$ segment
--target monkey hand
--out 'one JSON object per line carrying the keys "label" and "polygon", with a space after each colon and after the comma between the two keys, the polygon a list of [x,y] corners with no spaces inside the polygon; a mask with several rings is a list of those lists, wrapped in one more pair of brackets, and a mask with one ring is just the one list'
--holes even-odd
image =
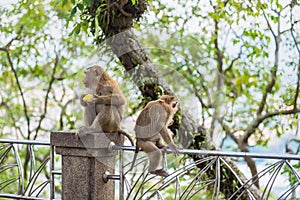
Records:
{"label": "monkey hand", "polygon": [[82,99],[88,94],[82,94],[80,97],[80,102],[82,106],[86,107],[87,106],[87,102],[86,102]]}
{"label": "monkey hand", "polygon": [[168,147],[164,147],[167,148],[171,149],[172,153],[176,156],[180,155],[179,154],[179,152],[180,148],[178,147],[173,143],[170,143],[166,146]]}
{"label": "monkey hand", "polygon": [[102,99],[102,97],[96,94],[93,94],[91,99],[89,103],[99,104],[100,103],[101,105],[102,101],[101,97]]}

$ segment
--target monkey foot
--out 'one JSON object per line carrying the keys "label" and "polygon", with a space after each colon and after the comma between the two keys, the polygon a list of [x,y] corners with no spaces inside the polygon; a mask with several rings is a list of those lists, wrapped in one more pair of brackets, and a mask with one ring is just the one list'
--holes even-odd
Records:
{"label": "monkey foot", "polygon": [[160,170],[156,170],[148,173],[160,176],[165,177],[169,176],[169,173],[163,169],[158,169]]}

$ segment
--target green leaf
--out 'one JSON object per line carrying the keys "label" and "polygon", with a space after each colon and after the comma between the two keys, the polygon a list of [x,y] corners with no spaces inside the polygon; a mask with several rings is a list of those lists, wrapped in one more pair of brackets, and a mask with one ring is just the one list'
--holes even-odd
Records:
{"label": "green leaf", "polygon": [[70,20],[73,18],[77,11],[77,6],[74,6],[70,14],[69,19]]}
{"label": "green leaf", "polygon": [[67,4],[68,0],[63,0],[62,4],[62,8],[63,7]]}
{"label": "green leaf", "polygon": [[83,4],[77,4],[77,8],[82,11],[83,11],[84,7]]}
{"label": "green leaf", "polygon": [[77,24],[75,28],[75,34],[77,34],[77,36],[80,32],[81,28],[81,24]]}
{"label": "green leaf", "polygon": [[98,17],[96,17],[95,20],[95,37],[97,38],[99,35],[99,26]]}
{"label": "green leaf", "polygon": [[235,45],[241,41],[238,39],[234,39],[233,42],[234,46]]}
{"label": "green leaf", "polygon": [[84,4],[88,7],[91,6],[91,2],[92,4],[91,0],[84,0]]}

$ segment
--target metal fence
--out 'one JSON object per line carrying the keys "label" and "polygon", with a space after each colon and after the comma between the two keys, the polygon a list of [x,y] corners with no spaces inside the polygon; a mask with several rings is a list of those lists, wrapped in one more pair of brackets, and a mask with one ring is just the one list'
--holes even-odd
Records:
{"label": "metal fence", "polygon": [[[54,163],[59,160],[58,155],[55,159],[55,153],[53,147],[50,146],[50,142],[31,140],[20,140],[0,139],[0,197],[11,199],[55,199],[56,192],[55,191],[55,184],[56,176],[61,174],[60,170],[55,170]],[[57,188],[60,188],[59,184]]]}
{"label": "metal fence", "polygon": [[[248,199],[253,200],[264,199],[289,199],[300,200],[300,174],[299,170],[300,166],[300,156],[288,154],[281,155],[275,154],[262,154],[254,153],[232,152],[197,150],[184,149],[180,150],[180,154],[187,155],[196,156],[197,159],[184,159],[185,163],[177,165],[180,166],[166,178],[158,177],[147,173],[147,158],[143,152],[139,156],[132,171],[130,170],[132,162],[133,155],[128,156],[128,160],[124,155],[125,151],[135,151],[135,147],[123,146],[117,146],[112,144],[111,149],[120,151],[120,182],[119,199],[160,199],[193,199],[202,200],[213,199],[243,200]],[[246,178],[237,173],[238,170],[232,164],[232,159],[243,158],[247,157],[255,159],[259,171],[256,176]],[[243,173],[251,174],[246,169],[244,159],[241,159],[236,165],[244,169]],[[225,195],[220,191],[223,186],[227,184],[230,189],[230,194]],[[174,160],[174,157],[169,159],[170,166],[175,163],[180,163],[180,158]],[[255,186],[259,181],[261,186],[258,190]],[[170,155],[171,151],[164,151]],[[230,172],[231,178],[228,176]]]}
{"label": "metal fence", "polygon": [[[165,155],[165,159],[164,163],[171,173],[168,177],[164,178],[152,175],[147,172],[147,158],[143,152],[140,152],[132,170],[130,170],[135,147],[127,146],[118,146],[111,144],[109,148],[115,151],[119,151],[119,162],[115,165],[118,167],[117,174],[113,175],[109,175],[105,178],[117,180],[116,192],[118,195],[115,199],[198,199],[230,199],[234,200],[239,199],[249,199],[253,200],[260,199],[300,199],[300,156],[287,154],[283,155],[270,154],[243,153],[197,150],[184,149],[180,150],[180,156],[175,159],[173,156]],[[55,155],[54,149],[49,142],[18,140],[8,140],[0,139],[0,197],[12,199],[60,199],[60,194],[61,186],[60,180],[61,176],[56,176],[61,174],[59,170],[60,156]],[[243,173],[249,176],[246,165],[243,161],[245,157],[250,157],[256,160],[257,167],[259,171],[257,175],[253,177],[241,177],[232,165],[232,160],[236,161],[235,163]],[[225,184],[231,189],[229,195],[221,191]],[[253,189],[258,182],[260,182],[260,188],[256,191],[260,194],[253,193]],[[227,181],[228,172],[235,180]],[[181,159],[187,155],[194,156],[195,160],[188,157]],[[168,155],[171,151],[164,151]]]}

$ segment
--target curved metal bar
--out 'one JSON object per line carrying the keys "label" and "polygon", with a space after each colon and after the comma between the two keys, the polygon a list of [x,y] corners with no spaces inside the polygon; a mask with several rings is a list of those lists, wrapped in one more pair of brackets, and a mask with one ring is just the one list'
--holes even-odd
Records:
{"label": "curved metal bar", "polygon": [[[6,185],[4,185],[5,186],[0,187],[0,191],[4,188],[11,184],[12,183],[20,179],[17,177],[17,178],[13,178],[6,180],[2,182],[1,183],[0,185],[4,184]],[[5,183],[8,183],[6,184]]]}
{"label": "curved metal bar", "polygon": [[[270,179],[269,180],[264,191],[262,195],[262,199],[264,197],[264,193],[265,195],[267,190],[268,191],[267,194],[266,198],[268,199],[269,196],[275,181],[278,175],[278,174],[282,168],[285,162],[283,160],[277,167],[272,174]],[[269,186],[269,190],[268,188]]]}
{"label": "curved metal bar", "polygon": [[300,186],[300,182],[297,183],[290,188],[281,195],[278,199],[287,199],[294,190],[299,186]]}
{"label": "curved metal bar", "polygon": [[287,161],[285,161],[286,164],[290,169],[296,177],[298,181],[299,183],[300,181],[300,175],[299,174],[291,164]]}
{"label": "curved metal bar", "polygon": [[[178,177],[176,177],[176,184],[175,191],[175,195],[174,199],[176,200],[177,198],[177,192],[180,196],[181,191],[180,193],[180,182]],[[178,186],[179,184],[179,188]]]}
{"label": "curved metal bar", "polygon": [[35,172],[33,175],[32,179],[29,180],[29,183],[26,189],[26,192],[28,188],[30,188],[28,192],[29,196],[33,195],[32,194],[32,192],[34,185],[35,184],[37,179],[40,174],[40,173],[42,170],[46,165],[50,159],[50,157],[48,157],[48,158],[44,160],[40,166]]}
{"label": "curved metal bar", "polygon": [[0,160],[0,164],[3,164],[1,163],[5,160],[4,159],[8,154],[13,147],[13,145],[11,144],[7,144],[9,145],[4,145],[6,149],[6,147],[8,147],[2,155],[1,154]]}
{"label": "curved metal bar", "polygon": [[217,199],[218,199],[220,188],[220,179],[221,179],[220,175],[221,177],[220,172],[220,159],[221,158],[217,157],[216,164],[216,176],[215,180],[214,191],[212,196],[212,200],[213,200],[215,196],[216,198]]}
{"label": "curved metal bar", "polygon": [[19,200],[23,199],[28,200],[46,200],[45,198],[33,197],[29,197],[27,196],[25,197],[21,195],[9,194],[2,194],[1,192],[1,197],[9,199],[15,199]]}
{"label": "curved metal bar", "polygon": [[[136,194],[133,199],[137,199],[138,192],[140,191],[141,187],[142,186],[139,186],[137,191]],[[142,183],[144,183],[144,180],[147,178],[148,174],[147,172],[146,175],[147,176],[144,176]],[[140,177],[144,175],[143,174],[142,173]]]}
{"label": "curved metal bar", "polygon": [[33,145],[27,145],[27,148],[29,153],[30,159],[29,157],[30,165],[30,170],[29,170],[30,172],[29,179],[31,179],[33,175],[33,174],[36,170],[36,164],[35,157],[33,149]]}
{"label": "curved metal bar", "polygon": [[163,200],[164,199],[161,193],[159,193],[161,192],[157,190],[156,192],[157,196],[158,199],[162,199]]}
{"label": "curved metal bar", "polygon": [[197,174],[192,180],[188,187],[186,187],[182,194],[181,193],[180,199],[184,197],[184,195],[188,196],[192,190],[193,188],[196,184],[196,180],[200,179],[209,168],[215,163],[216,159],[212,159],[204,168],[200,170]]}
{"label": "curved metal bar", "polygon": [[[246,182],[245,184],[243,182],[232,167],[222,158],[220,158],[222,162],[223,163],[225,164],[227,168],[231,171],[231,174],[232,172],[234,176],[237,180],[241,186],[240,188],[242,188],[244,184],[245,185],[246,185]],[[255,200],[255,198],[252,193],[247,189],[249,188],[245,188],[245,192],[247,192],[249,199],[253,199]],[[242,195],[245,193],[240,194]]]}
{"label": "curved metal bar", "polygon": [[123,168],[124,162],[124,151],[122,150],[120,151],[119,152],[119,157],[120,155],[119,162],[119,169],[120,175],[119,188],[120,186],[119,191],[120,189],[119,194],[119,199],[122,200],[125,198],[123,197],[124,191],[124,183],[123,185],[124,171],[123,173],[124,167]]}
{"label": "curved metal bar", "polygon": [[[147,161],[148,158],[145,156],[144,157],[138,158],[136,160],[134,166],[135,167],[146,161]],[[131,173],[131,169],[127,170],[129,171],[124,172],[124,175],[127,175],[130,171]],[[129,164],[124,165],[124,167],[126,167],[132,164],[132,162],[127,163]],[[138,160],[142,160],[140,161],[138,163]]]}
{"label": "curved metal bar", "polygon": [[19,156],[18,152],[15,148],[13,144],[12,147],[14,153],[15,157],[15,158],[17,162],[18,170],[19,186],[19,191],[22,195],[23,194],[25,186],[24,178],[24,174],[22,166],[20,157]]}
{"label": "curved metal bar", "polygon": [[[202,160],[199,160],[199,162],[192,163],[188,165],[186,166],[188,167],[184,167],[179,170],[178,170],[175,172],[174,172],[167,177],[164,178],[157,182],[157,184],[162,182],[165,183],[156,190],[162,190],[166,188],[169,183],[173,182],[175,177],[178,176],[180,176],[187,173],[187,171],[191,169],[196,167],[196,165],[203,162]],[[151,187],[147,190],[144,193],[140,198],[141,198],[147,193],[152,190],[155,186],[154,184],[152,187]],[[155,193],[152,193],[153,194],[149,196],[152,197],[153,197]],[[151,177],[153,178],[156,176]]]}
{"label": "curved metal bar", "polygon": [[[138,178],[134,185],[133,186],[130,190],[128,195],[126,199],[128,199],[133,191],[133,188],[135,188],[139,182],[139,180],[141,180],[143,176],[144,176],[142,183],[146,178],[148,174],[147,173],[145,177],[144,174],[145,174],[145,169],[143,173],[141,173],[141,174]],[[139,187],[138,190],[140,189]]]}
{"label": "curved metal bar", "polygon": [[[240,195],[237,197],[234,196],[243,189],[246,188],[244,189],[248,189],[255,183],[252,181],[254,178],[253,176],[252,178],[247,180],[244,184],[242,184],[240,188],[237,189],[231,196],[228,200],[230,200],[234,199],[234,200],[239,198],[242,195]],[[262,170],[262,171],[257,174],[257,177],[259,177],[254,179],[259,179],[265,175],[267,173],[273,168],[275,167],[283,161],[279,161],[275,163]]]}
{"label": "curved metal bar", "polygon": [[13,145],[9,143],[9,144],[4,145],[0,146],[0,150],[4,149],[10,146],[11,146]]}
{"label": "curved metal bar", "polygon": [[203,184],[202,187],[201,187],[197,190],[193,192],[190,196],[189,196],[184,199],[190,199],[194,196],[199,192],[206,188],[210,185],[213,184],[214,180],[208,180],[210,181],[206,181],[201,184]]}
{"label": "curved metal bar", "polygon": [[[50,147],[50,143],[41,141],[16,140],[6,139],[0,139],[0,143],[2,143],[0,147],[1,152],[0,159],[0,173],[6,173],[7,170],[12,169],[17,169],[13,171],[15,173],[13,178],[9,178],[5,180],[0,183],[0,189],[1,191],[0,196],[1,198],[20,199],[46,199],[38,197],[44,193],[46,188],[50,182],[52,178],[45,180],[41,175],[44,169],[49,170],[45,168],[49,162],[50,158],[49,157],[41,162],[40,166],[38,168],[37,158],[35,154],[35,145],[40,146],[46,146]],[[28,157],[28,164],[29,168],[27,171],[29,176],[25,181],[23,166],[19,151],[26,150]],[[12,194],[2,193],[5,191],[3,189],[14,183],[16,183],[17,190],[18,194]],[[54,192],[54,188],[50,188],[47,194],[49,196]],[[36,182],[41,179],[41,183]],[[53,163],[54,156],[52,156],[52,161]],[[23,149],[23,145],[27,145]],[[53,169],[54,171],[54,167],[52,164]],[[12,159],[5,159],[10,158]],[[52,167],[51,172],[52,174]]]}
{"label": "curved metal bar", "polygon": [[0,173],[1,173],[9,169],[11,169],[17,166],[17,164],[6,164],[8,165],[4,165],[0,167],[1,171],[0,169]]}
{"label": "curved metal bar", "polygon": [[42,191],[43,193],[43,189],[49,184],[50,184],[50,180],[48,180],[42,183],[38,186],[31,192],[30,196],[36,192],[38,193],[34,196],[38,197],[39,196]]}

